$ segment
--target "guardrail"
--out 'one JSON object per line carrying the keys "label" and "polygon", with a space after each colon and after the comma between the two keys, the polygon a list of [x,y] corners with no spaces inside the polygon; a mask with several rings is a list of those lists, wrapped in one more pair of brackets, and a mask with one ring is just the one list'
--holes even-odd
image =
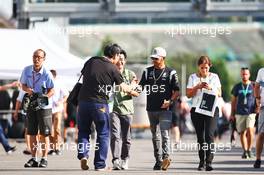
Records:
{"label": "guardrail", "polygon": [[[27,13],[27,17],[60,17],[97,19],[104,18],[172,18],[176,18],[181,17],[185,18],[196,17],[200,17],[207,15],[219,17],[232,16],[264,16],[264,0],[193,0],[189,2],[151,2],[147,3],[143,2],[121,2],[118,0],[109,0],[109,3],[102,3],[106,1],[102,1],[87,3],[58,3],[54,2],[48,3],[49,2],[37,3],[31,3],[27,0],[20,0],[25,2],[22,7],[22,12]],[[193,6],[195,2],[200,2],[200,10]]]}
{"label": "guardrail", "polygon": [[251,11],[263,11],[264,9],[264,1],[262,0],[207,0],[206,10],[209,11],[246,11],[250,12]]}
{"label": "guardrail", "polygon": [[90,3],[65,3],[61,2],[59,3],[53,2],[47,3],[49,2],[43,3],[30,3],[25,0],[24,11],[28,13],[29,17],[52,17],[61,16],[73,18],[99,18],[103,16],[118,18],[116,17],[125,17],[132,16],[136,18],[142,17],[140,18],[159,15],[161,17],[166,17],[189,16],[194,12],[192,9],[192,2],[162,2],[144,3],[136,2],[122,3],[118,0],[112,0],[107,4],[100,2],[94,3],[96,2]]}

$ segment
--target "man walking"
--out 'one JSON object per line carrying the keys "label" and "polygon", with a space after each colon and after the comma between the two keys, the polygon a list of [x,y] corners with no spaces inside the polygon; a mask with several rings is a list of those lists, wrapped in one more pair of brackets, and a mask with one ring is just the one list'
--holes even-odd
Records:
{"label": "man walking", "polygon": [[260,105],[260,108],[258,122],[258,133],[256,143],[256,160],[254,164],[254,168],[260,168],[261,166],[261,154],[263,149],[264,135],[264,68],[261,68],[258,72],[255,87],[255,94],[257,106],[258,108]]}
{"label": "man walking", "polygon": [[[7,153],[9,154],[15,151],[16,149],[15,145],[14,147],[10,146],[10,145],[7,138],[6,137],[3,129],[1,123],[0,126],[0,142],[4,148],[6,152]],[[19,82],[14,82],[12,83],[0,86],[0,91],[3,91],[8,89],[12,87],[16,87],[18,83]]]}
{"label": "man walking", "polygon": [[255,113],[255,103],[254,90],[253,83],[249,80],[250,76],[250,72],[248,68],[241,68],[240,74],[242,81],[234,86],[231,92],[232,93],[231,106],[232,110],[231,117],[232,120],[236,119],[236,126],[237,130],[240,135],[240,139],[243,150],[242,159],[252,158],[252,156],[253,156],[251,151],[254,139],[254,135]]}
{"label": "man walking", "polygon": [[47,153],[50,155],[60,155],[62,154],[60,149],[61,143],[62,145],[61,138],[61,128],[62,114],[64,114],[65,116],[66,110],[66,105],[65,105],[68,94],[67,90],[63,87],[63,86],[57,79],[57,71],[53,69],[49,71],[52,73],[54,80],[54,94],[52,97],[52,124],[53,122],[52,129],[52,133],[50,137],[51,146],[51,150]]}
{"label": "man walking", "polygon": [[[113,170],[117,170],[124,169],[122,170],[128,169],[128,164],[129,154],[131,143],[131,127],[132,119],[134,112],[133,101],[132,96],[137,96],[139,93],[131,94],[122,92],[114,92],[113,112],[110,114],[111,136],[111,142],[110,142],[113,159],[112,158],[113,166]],[[117,61],[117,66],[122,75],[124,82],[128,85],[134,84],[135,85],[137,84],[137,80],[136,76],[134,72],[130,70],[125,68],[127,56],[126,52],[123,49],[120,53],[120,57],[118,63]]]}
{"label": "man walking", "polygon": [[[172,118],[172,113],[169,109],[170,105],[174,102],[179,95],[179,90],[178,79],[176,71],[166,66],[165,63],[166,52],[164,48],[158,47],[153,50],[153,54],[149,57],[152,59],[153,66],[146,68],[143,73],[139,85],[146,89],[147,97],[147,110],[151,129],[153,146],[154,150],[154,154],[156,162],[153,168],[155,170],[166,170],[170,164],[171,160],[169,157],[169,131],[171,126]],[[159,130],[161,133],[161,140],[160,135]]]}
{"label": "man walking", "polygon": [[[80,90],[78,101],[78,131],[78,158],[81,163],[81,167],[84,171],[89,169],[88,162],[89,152],[91,148],[95,148],[95,152],[94,165],[96,171],[100,171],[105,170],[106,165],[105,161],[107,157],[109,142],[109,136],[110,132],[109,125],[109,110],[107,100],[108,102],[109,98],[108,94],[113,90],[113,84],[120,85],[120,88],[126,93],[132,93],[131,88],[123,82],[123,79],[121,74],[115,65],[119,59],[121,48],[116,44],[108,44],[104,49],[104,57],[92,57],[86,62],[82,71],[83,77],[83,84]],[[96,130],[97,134],[96,145],[90,145],[91,126],[93,121],[97,129]]]}

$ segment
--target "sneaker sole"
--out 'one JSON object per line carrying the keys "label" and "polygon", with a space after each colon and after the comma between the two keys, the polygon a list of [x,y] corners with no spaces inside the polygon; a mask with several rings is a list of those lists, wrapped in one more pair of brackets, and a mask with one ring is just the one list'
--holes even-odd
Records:
{"label": "sneaker sole", "polygon": [[84,170],[88,170],[89,168],[89,166],[87,164],[87,159],[82,159],[81,162],[81,169]]}
{"label": "sneaker sole", "polygon": [[161,169],[165,171],[167,170],[170,164],[171,160],[172,159],[164,159],[162,163]]}
{"label": "sneaker sole", "polygon": [[24,168],[38,168],[40,166],[38,165],[32,166],[28,165],[27,166],[25,163]]}

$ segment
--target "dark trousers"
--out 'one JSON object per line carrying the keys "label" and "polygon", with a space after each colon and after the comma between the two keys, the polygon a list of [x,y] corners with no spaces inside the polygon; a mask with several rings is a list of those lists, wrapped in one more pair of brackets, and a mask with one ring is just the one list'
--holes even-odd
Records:
{"label": "dark trousers", "polygon": [[[109,140],[109,111],[108,104],[81,101],[79,104],[78,114],[77,119],[78,117],[78,130],[79,128],[78,135],[78,159],[81,159],[85,157],[88,158],[88,156],[90,149],[95,149],[95,153],[94,162],[95,169],[101,169],[106,167],[106,165],[105,161],[107,157],[108,152]],[[96,130],[97,134],[96,145],[91,145],[90,143],[91,127],[93,121],[97,129]]]}
{"label": "dark trousers", "polygon": [[217,107],[214,116],[215,117],[211,117],[206,115],[200,114],[195,112],[195,108],[192,108],[191,111],[191,119],[193,124],[196,131],[198,146],[198,151],[199,157],[202,162],[206,161],[206,163],[211,163],[213,159],[215,150],[214,146],[214,133],[216,129],[217,120],[218,116],[218,109]]}

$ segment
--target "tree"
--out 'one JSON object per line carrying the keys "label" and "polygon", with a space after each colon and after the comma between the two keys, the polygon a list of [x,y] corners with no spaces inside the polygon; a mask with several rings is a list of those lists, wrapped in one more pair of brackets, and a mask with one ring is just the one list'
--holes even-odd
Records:
{"label": "tree", "polygon": [[185,64],[186,66],[186,76],[185,74],[186,83],[187,83],[189,75],[195,72],[197,72],[197,58],[199,58],[195,55],[185,53],[183,54],[178,54],[177,56],[171,57],[167,57],[166,60],[166,65],[167,65],[172,68],[174,68],[177,72],[179,78],[179,82],[181,85],[182,79],[182,65]]}
{"label": "tree", "polygon": [[103,39],[102,44],[100,50],[99,50],[97,55],[99,56],[103,56],[105,54],[103,54],[105,46],[111,43],[113,43],[113,41],[109,35],[108,35]]}
{"label": "tree", "polygon": [[222,87],[222,96],[225,101],[229,101],[231,96],[231,89],[232,79],[230,77],[226,66],[227,62],[223,59],[216,59],[212,61],[213,66],[210,69],[210,71],[215,73],[218,74]]}
{"label": "tree", "polygon": [[257,53],[250,63],[250,69],[251,75],[250,79],[253,81],[255,81],[257,76],[258,70],[263,67],[264,67],[264,58],[258,54]]}

